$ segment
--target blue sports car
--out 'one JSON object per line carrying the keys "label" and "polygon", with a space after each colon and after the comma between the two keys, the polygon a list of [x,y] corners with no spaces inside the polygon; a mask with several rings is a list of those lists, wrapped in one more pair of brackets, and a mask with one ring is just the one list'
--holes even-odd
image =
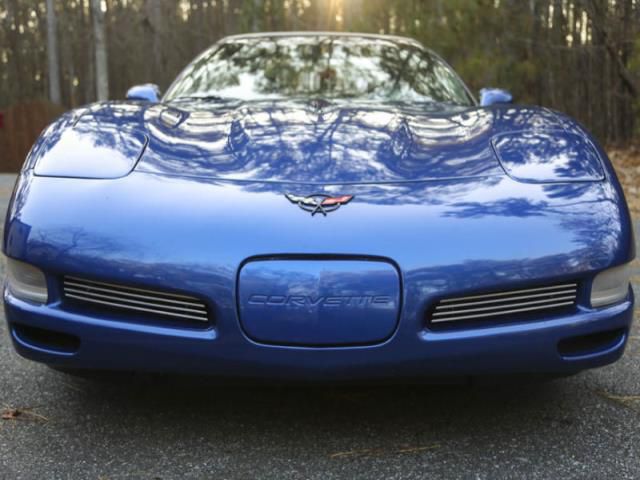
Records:
{"label": "blue sports car", "polygon": [[387,36],[315,32],[248,35],[225,38],[200,55],[177,78],[161,99],[154,84],[131,88],[125,101],[97,103],[66,113],[45,130],[29,154],[15,188],[4,231],[7,277],[3,300],[14,346],[22,356],[68,371],[104,370],[203,374],[222,378],[303,381],[410,381],[442,376],[469,377],[506,374],[565,375],[615,362],[625,350],[634,307],[628,267],[635,255],[632,222],[621,188],[606,153],[584,128],[563,114],[544,108],[513,105],[508,91],[483,89],[479,103],[447,62],[412,39]]}

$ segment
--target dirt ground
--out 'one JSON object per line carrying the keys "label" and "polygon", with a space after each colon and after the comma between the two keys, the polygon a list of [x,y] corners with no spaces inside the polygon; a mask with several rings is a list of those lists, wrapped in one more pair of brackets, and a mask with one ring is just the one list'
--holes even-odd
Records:
{"label": "dirt ground", "polygon": [[634,218],[640,217],[640,144],[623,149],[617,148],[609,148],[609,156],[615,167],[619,178],[623,185],[628,203]]}

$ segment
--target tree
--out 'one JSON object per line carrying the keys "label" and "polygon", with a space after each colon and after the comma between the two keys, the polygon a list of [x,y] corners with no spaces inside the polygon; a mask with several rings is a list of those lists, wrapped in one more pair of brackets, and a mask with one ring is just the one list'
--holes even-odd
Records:
{"label": "tree", "polygon": [[35,98],[48,97],[66,107],[107,99],[110,91],[124,93],[132,84],[152,82],[165,89],[190,59],[224,35],[264,30],[347,30],[412,36],[447,59],[475,92],[481,87],[500,86],[512,90],[518,102],[538,104],[561,110],[580,120],[605,142],[627,143],[640,124],[640,0],[148,0],[0,0],[0,109]]}
{"label": "tree", "polygon": [[161,0],[146,0],[145,5],[147,21],[151,31],[153,56],[153,65],[151,70],[154,78],[160,78],[165,63],[164,61],[163,42],[162,35],[165,30],[164,25],[164,18]]}
{"label": "tree", "polygon": [[350,31],[354,31],[359,29],[362,16],[361,14],[363,6],[362,0],[352,0],[343,3],[343,12],[344,24],[345,30]]}
{"label": "tree", "polygon": [[62,103],[60,84],[60,67],[58,51],[57,32],[57,21],[54,0],[46,0],[47,28],[47,48],[48,66],[49,88],[49,97],[51,102],[58,104]]}
{"label": "tree", "polygon": [[95,65],[96,87],[96,96],[98,101],[106,101],[109,97],[109,83],[108,62],[106,36],[104,21],[104,13],[102,10],[102,0],[91,0],[91,6],[93,22],[94,45],[95,51]]}

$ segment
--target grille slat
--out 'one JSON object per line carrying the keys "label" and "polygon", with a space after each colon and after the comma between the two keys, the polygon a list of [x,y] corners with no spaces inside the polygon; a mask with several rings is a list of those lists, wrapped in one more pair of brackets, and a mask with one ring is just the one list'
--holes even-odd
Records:
{"label": "grille slat", "polygon": [[[485,300],[481,301],[469,302],[460,303],[460,305],[471,306],[493,304],[511,302],[515,300],[527,300],[531,299],[548,297],[551,295],[559,295],[557,296],[565,295],[569,295],[575,298],[576,288],[569,290],[564,290],[551,293],[547,293],[521,296],[521,295],[493,300]],[[452,306],[447,304],[441,305],[436,306],[436,310],[451,308]]]}
{"label": "grille slat", "polygon": [[[116,291],[120,296],[129,297],[137,299],[142,299],[161,302],[163,303],[190,306],[199,306],[203,303],[195,299],[190,301],[170,299],[166,299],[160,296],[143,295],[136,293],[131,293],[119,290],[115,290],[112,288],[103,288],[92,285],[90,286],[91,291],[97,291],[112,294]],[[89,287],[76,282],[65,282],[65,288],[74,288],[87,289]]]}
{"label": "grille slat", "polygon": [[566,284],[554,286],[536,288],[493,293],[480,295],[478,295],[461,297],[441,300],[441,303],[448,303],[476,299],[495,297],[500,297],[509,295],[513,295],[525,293],[538,292],[544,291],[548,292],[552,292],[553,290],[571,288],[576,288],[577,284],[573,283],[571,284]]}
{"label": "grille slat", "polygon": [[205,323],[209,320],[207,306],[197,298],[187,296],[107,283],[85,280],[74,277],[65,277],[63,284],[64,296],[75,301],[90,304],[96,306],[102,306],[125,311],[138,312],[144,312],[169,318],[192,320]]}
{"label": "grille slat", "polygon": [[[534,305],[543,306],[561,301],[573,301],[574,296],[567,296],[544,300],[527,302],[509,303],[508,308],[532,306]],[[455,310],[455,313],[460,314],[464,314],[468,313],[498,311],[504,310],[504,305],[497,306],[467,309],[459,309]],[[452,312],[446,311],[434,313],[434,317],[448,315]]]}
{"label": "grille slat", "polygon": [[[76,288],[66,288],[65,291],[68,295],[74,294],[77,296],[83,296],[89,299],[93,298],[108,301],[114,301],[123,304],[130,304],[151,307],[158,307],[158,303],[129,299],[124,299],[121,297],[111,295],[99,294]],[[178,312],[197,313],[206,313],[206,309],[202,308],[190,308],[172,305],[162,305],[162,308],[169,310]],[[195,303],[194,306],[198,306]]]}
{"label": "grille slat", "polygon": [[577,283],[572,283],[545,287],[499,292],[446,299],[441,300],[436,306],[431,315],[431,323],[438,324],[465,320],[482,319],[533,312],[558,309],[575,305],[577,294]]}
{"label": "grille slat", "polygon": [[500,311],[502,312],[494,312],[490,313],[461,316],[450,317],[445,319],[435,319],[431,321],[434,323],[441,323],[451,321],[456,321],[468,319],[484,318],[489,317],[493,317],[517,313],[521,313],[562,307],[572,305],[575,303],[573,302],[562,302],[564,303],[552,304],[542,306],[519,309]]}
{"label": "grille slat", "polygon": [[192,297],[179,294],[160,292],[157,291],[126,286],[103,282],[100,282],[82,279],[75,277],[65,276],[65,283],[71,283],[75,282],[80,284],[83,286],[89,286],[94,285],[96,286],[107,287],[114,290],[118,290],[128,292],[130,291],[141,292],[162,297],[180,298],[194,301],[198,300]]}

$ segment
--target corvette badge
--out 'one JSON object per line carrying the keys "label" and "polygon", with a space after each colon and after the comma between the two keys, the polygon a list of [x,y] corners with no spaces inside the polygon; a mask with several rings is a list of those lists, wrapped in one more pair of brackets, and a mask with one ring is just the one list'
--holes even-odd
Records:
{"label": "corvette badge", "polygon": [[316,194],[308,196],[299,196],[287,194],[286,197],[290,202],[298,205],[301,209],[311,213],[311,215],[322,214],[323,216],[327,216],[327,214],[337,210],[342,206],[350,202],[355,197],[351,195],[346,195],[334,197],[322,194]]}

